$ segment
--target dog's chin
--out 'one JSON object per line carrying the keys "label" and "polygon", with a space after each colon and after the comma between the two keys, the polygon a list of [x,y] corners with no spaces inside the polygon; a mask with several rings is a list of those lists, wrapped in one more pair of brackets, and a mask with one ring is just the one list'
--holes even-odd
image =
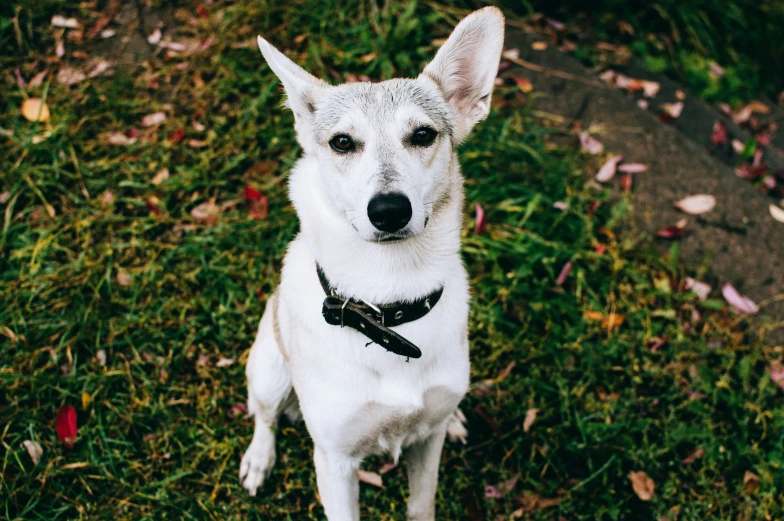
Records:
{"label": "dog's chin", "polygon": [[371,242],[385,244],[401,243],[413,237],[416,234],[406,231],[401,232],[390,233],[382,232],[377,232],[373,234],[369,240]]}

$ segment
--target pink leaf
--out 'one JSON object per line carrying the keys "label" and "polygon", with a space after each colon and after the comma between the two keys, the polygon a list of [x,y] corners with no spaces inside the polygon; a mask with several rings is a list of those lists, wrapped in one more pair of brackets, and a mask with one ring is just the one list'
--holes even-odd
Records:
{"label": "pink leaf", "polygon": [[57,78],[60,83],[67,85],[73,85],[81,82],[86,79],[86,75],[82,72],[78,70],[71,67],[65,66],[59,70]]}
{"label": "pink leaf", "polygon": [[478,203],[476,203],[475,206],[476,217],[476,221],[474,233],[477,235],[483,233],[486,228],[485,213],[482,206]]}
{"label": "pink leaf", "polygon": [[733,139],[731,144],[733,149],[735,153],[740,154],[744,151],[745,147],[745,144],[741,141],[737,139]]}
{"label": "pink leaf", "polygon": [[485,497],[493,499],[499,499],[503,498],[503,494],[493,485],[487,485],[485,488]]}
{"label": "pink leaf", "polygon": [[63,57],[65,53],[64,42],[65,41],[61,39],[56,43],[55,53],[57,57]]}
{"label": "pink leaf", "polygon": [[142,118],[141,122],[142,126],[146,127],[150,127],[159,125],[164,122],[167,118],[166,112],[159,111],[147,115]]}
{"label": "pink leaf", "polygon": [[717,146],[722,145],[726,143],[728,138],[728,131],[727,126],[724,122],[719,120],[714,123],[711,134],[710,138],[712,143]]}
{"label": "pink leaf", "polygon": [[227,358],[223,357],[221,357],[215,365],[217,367],[226,367],[231,365],[234,363],[234,359]]}
{"label": "pink leaf", "polygon": [[562,201],[558,201],[554,203],[553,202],[553,207],[557,209],[562,211],[566,211],[569,207],[569,206],[566,202]]}
{"label": "pink leaf", "polygon": [[604,150],[604,145],[599,141],[591,136],[586,132],[580,132],[579,137],[580,143],[583,151],[590,154],[595,155],[601,154]]}
{"label": "pink leaf", "polygon": [[641,83],[643,91],[643,95],[648,98],[655,97],[658,93],[660,89],[660,84],[657,82],[649,81],[645,80],[641,80]]}
{"label": "pink leaf", "polygon": [[237,403],[230,409],[229,416],[235,418],[241,415],[245,415],[248,413],[248,409],[244,403]]}
{"label": "pink leaf", "polygon": [[161,30],[157,27],[147,38],[148,43],[152,45],[156,45],[161,41],[162,35]]}
{"label": "pink leaf", "polygon": [[693,215],[700,215],[711,211],[716,205],[716,200],[713,195],[699,194],[697,195],[689,196],[674,203],[677,208],[686,213]]}
{"label": "pink leaf", "polygon": [[23,78],[20,71],[19,67],[16,67],[14,71],[15,78],[18,85],[21,89],[25,89],[27,88],[27,84]]}
{"label": "pink leaf", "polygon": [[165,180],[169,178],[169,172],[168,168],[163,168],[162,170],[158,171],[151,181],[153,185],[158,185],[165,181]]}
{"label": "pink leaf", "polygon": [[43,449],[39,443],[35,441],[27,440],[23,440],[22,444],[27,451],[33,463],[34,464],[38,464],[43,453]]}
{"label": "pink leaf", "polygon": [[42,84],[43,80],[48,73],[48,72],[49,71],[45,70],[37,74],[30,80],[29,85],[32,88],[36,88],[40,86]]}
{"label": "pink leaf", "polygon": [[564,284],[571,270],[572,266],[572,261],[570,260],[565,263],[560,272],[558,276],[556,281],[556,285],[560,286]]}
{"label": "pink leaf", "polygon": [[732,284],[726,283],[722,288],[722,293],[726,301],[739,312],[745,314],[755,314],[759,312],[759,308],[752,300],[747,297],[742,295],[736,290]]}
{"label": "pink leaf", "polygon": [[771,215],[775,220],[779,222],[784,223],[784,209],[781,208],[772,203],[769,206],[769,211]]}
{"label": "pink leaf", "polygon": [[649,165],[645,164],[635,163],[628,163],[626,164],[622,164],[617,167],[617,171],[624,173],[641,173],[646,171],[649,169]]}
{"label": "pink leaf", "polygon": [[357,472],[359,481],[366,483],[381,489],[384,489],[383,480],[381,476],[377,473],[358,469]]}
{"label": "pink leaf", "polygon": [[647,110],[649,106],[649,102],[647,100],[643,99],[639,99],[638,101],[637,99],[637,106],[642,109],[645,110]]}
{"label": "pink leaf", "polygon": [[595,178],[598,182],[607,182],[615,176],[617,164],[623,159],[622,156],[613,156],[601,167]]}
{"label": "pink leaf", "polygon": [[674,119],[680,117],[684,108],[684,103],[681,101],[674,103],[666,103],[662,105],[663,111],[670,117]]}
{"label": "pink leaf", "polygon": [[66,18],[61,15],[54,15],[51,20],[51,25],[55,27],[74,29],[78,29],[80,26],[79,22],[74,18]]}
{"label": "pink leaf", "polygon": [[698,281],[691,277],[687,277],[685,280],[685,288],[695,293],[702,302],[707,299],[712,289],[710,285],[704,282]]}
{"label": "pink leaf", "polygon": [[536,420],[539,409],[535,408],[529,408],[526,413],[525,418],[523,424],[523,432],[527,433],[533,425]]}
{"label": "pink leaf", "polygon": [[768,372],[772,381],[782,389],[784,389],[784,363],[783,365],[780,359],[779,360],[775,360],[770,364],[768,368]]}
{"label": "pink leaf", "polygon": [[697,459],[702,457],[704,454],[704,449],[700,448],[695,451],[691,452],[682,462],[684,464],[689,464],[693,462]]}
{"label": "pink leaf", "polygon": [[56,416],[56,430],[58,438],[63,445],[67,448],[73,448],[76,438],[78,429],[77,426],[77,416],[75,408],[70,405],[65,405],[60,408]]}

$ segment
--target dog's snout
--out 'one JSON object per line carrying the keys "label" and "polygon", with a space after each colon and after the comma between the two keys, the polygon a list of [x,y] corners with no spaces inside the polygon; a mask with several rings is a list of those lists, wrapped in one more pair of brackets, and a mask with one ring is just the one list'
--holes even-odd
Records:
{"label": "dog's snout", "polygon": [[412,207],[408,198],[404,195],[400,193],[389,193],[385,194],[378,194],[373,197],[368,204],[367,213],[371,222],[377,229],[387,232],[394,232],[404,228],[411,218],[412,214]]}

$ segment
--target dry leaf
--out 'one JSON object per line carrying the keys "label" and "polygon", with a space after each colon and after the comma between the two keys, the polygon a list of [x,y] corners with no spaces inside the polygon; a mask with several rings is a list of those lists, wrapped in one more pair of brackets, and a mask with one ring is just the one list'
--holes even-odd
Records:
{"label": "dry leaf", "polygon": [[723,121],[719,120],[715,122],[711,132],[711,136],[710,138],[712,143],[717,146],[722,145],[727,142],[728,136],[728,131],[726,123]]}
{"label": "dry leaf", "polygon": [[72,67],[64,66],[58,71],[57,80],[61,83],[67,85],[73,85],[81,82],[88,77],[81,71]]}
{"label": "dry leaf", "polygon": [[535,408],[531,408],[527,410],[525,418],[523,424],[523,432],[527,433],[535,422],[539,409]]}
{"label": "dry leaf", "polygon": [[29,85],[30,88],[36,88],[42,85],[43,80],[48,73],[48,69],[43,71],[37,74],[30,80]]}
{"label": "dry leaf", "polygon": [[105,350],[102,349],[96,352],[96,360],[101,367],[105,367],[107,362],[107,355]]}
{"label": "dry leaf", "polygon": [[613,156],[601,167],[595,178],[599,182],[607,182],[615,176],[617,164],[624,158],[621,156]]}
{"label": "dry leaf", "polygon": [[645,164],[635,163],[625,163],[627,164],[622,164],[617,167],[617,171],[619,172],[631,174],[636,173],[641,173],[646,171],[649,169],[649,165]]}
{"label": "dry leaf", "polygon": [[695,293],[702,302],[707,299],[712,289],[710,285],[704,282],[699,281],[691,277],[687,277],[685,280],[686,284],[685,285],[686,289],[691,291]]}
{"label": "dry leaf", "polygon": [[142,126],[146,127],[150,127],[159,125],[164,122],[167,118],[166,112],[159,111],[147,115],[142,118],[141,122]]}
{"label": "dry leaf", "polygon": [[673,118],[677,118],[681,115],[684,108],[684,103],[680,101],[675,103],[667,103],[662,105],[663,110],[669,117]]}
{"label": "dry leaf", "polygon": [[604,146],[602,143],[585,132],[580,132],[579,137],[580,141],[582,150],[590,154],[595,155],[601,154],[604,150]]}
{"label": "dry leaf", "polygon": [[760,478],[755,474],[747,470],[744,474],[743,482],[745,486],[745,491],[748,495],[754,492],[760,487]]}
{"label": "dry leaf", "polygon": [[784,223],[784,209],[783,209],[772,203],[769,206],[769,211],[771,215],[776,221]]}
{"label": "dry leaf", "polygon": [[572,266],[572,260],[566,262],[562,268],[556,281],[556,285],[560,286],[564,284],[571,270]]}
{"label": "dry leaf", "polygon": [[760,309],[752,300],[747,297],[742,295],[735,289],[733,285],[726,282],[722,288],[722,294],[727,302],[736,310],[741,313],[748,314],[754,314],[758,313]]}
{"label": "dry leaf", "polygon": [[784,365],[780,359],[771,362],[767,369],[770,377],[773,382],[774,383],[784,390]]}
{"label": "dry leaf", "polygon": [[542,51],[546,50],[548,46],[546,42],[544,41],[536,41],[531,44],[531,48],[536,51]]}
{"label": "dry leaf", "polygon": [[151,181],[153,185],[158,185],[165,181],[165,180],[169,178],[169,172],[168,168],[165,168],[156,173],[156,174]]}
{"label": "dry leaf", "polygon": [[519,59],[519,56],[520,52],[518,48],[512,48],[506,50],[502,52],[502,57],[507,60],[514,60]]}
{"label": "dry leaf", "polygon": [[215,198],[213,197],[208,201],[200,204],[191,210],[190,214],[195,220],[207,222],[207,224],[211,224],[215,222],[220,212],[220,208],[215,203]]}
{"label": "dry leaf", "polygon": [[516,84],[520,89],[524,93],[528,93],[533,92],[534,88],[532,84],[528,79],[521,77],[516,76],[512,76],[512,78]]}
{"label": "dry leaf", "polygon": [[226,367],[231,365],[234,363],[234,359],[224,358],[226,357],[221,357],[215,365],[217,367]]}
{"label": "dry leaf", "polygon": [[476,202],[475,206],[476,218],[475,229],[474,231],[476,235],[480,234],[486,229],[485,213],[482,206]]}
{"label": "dry leaf", "polygon": [[0,204],[4,204],[5,203],[9,200],[11,196],[11,192],[9,191],[3,191],[5,192],[0,192]]}
{"label": "dry leaf", "polygon": [[86,392],[82,392],[81,397],[82,404],[83,408],[83,410],[87,410],[92,401],[92,398],[90,394]]}
{"label": "dry leaf", "polygon": [[124,286],[128,286],[132,283],[132,279],[131,275],[126,272],[122,271],[118,271],[117,276],[116,274],[116,279],[119,285]]}
{"label": "dry leaf", "polygon": [[74,18],[66,18],[61,15],[54,15],[51,20],[51,25],[56,27],[74,29],[78,29],[80,26],[79,22]]}
{"label": "dry leaf", "polygon": [[359,480],[360,481],[382,489],[384,489],[383,480],[381,476],[377,473],[358,469],[357,472]]}
{"label": "dry leaf", "polygon": [[133,144],[138,140],[134,137],[128,137],[125,133],[121,132],[110,132],[104,134],[103,137],[104,140],[113,145],[127,146]]}
{"label": "dry leaf", "polygon": [[161,41],[162,35],[160,28],[156,28],[147,38],[148,43],[152,45],[156,45]]}
{"label": "dry leaf", "polygon": [[624,320],[624,316],[616,313],[611,313],[605,317],[602,321],[602,328],[609,330],[619,328],[623,324]]}
{"label": "dry leaf", "polygon": [[56,44],[55,53],[57,57],[63,57],[65,53],[64,42],[61,38]]}
{"label": "dry leaf", "polygon": [[649,81],[645,80],[641,80],[641,84],[643,91],[643,95],[648,98],[655,97],[658,93],[660,89],[660,84],[657,82]]}
{"label": "dry leaf", "polygon": [[631,471],[628,478],[631,480],[634,491],[641,501],[649,501],[655,496],[655,482],[643,471]]}
{"label": "dry leaf", "polygon": [[25,440],[21,443],[27,451],[31,459],[34,464],[38,464],[43,454],[43,450],[41,446],[38,442],[30,440]]}
{"label": "dry leaf", "polygon": [[41,122],[49,121],[50,113],[49,108],[47,104],[42,102],[41,98],[29,98],[24,101],[21,108],[21,112],[24,118],[32,122],[40,121]]}
{"label": "dry leaf", "polygon": [[674,203],[677,208],[686,213],[693,215],[700,215],[711,211],[716,206],[716,199],[713,195],[699,194],[697,195],[689,196]]}

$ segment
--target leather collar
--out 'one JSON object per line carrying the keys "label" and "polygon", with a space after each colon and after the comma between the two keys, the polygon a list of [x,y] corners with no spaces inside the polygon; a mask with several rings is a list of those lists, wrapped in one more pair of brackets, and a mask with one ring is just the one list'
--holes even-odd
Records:
{"label": "leather collar", "polygon": [[438,302],[443,292],[443,286],[431,293],[412,302],[397,302],[383,306],[376,306],[357,299],[340,296],[330,283],[319,264],[316,265],[319,280],[324,291],[327,296],[323,302],[322,313],[326,322],[332,325],[347,326],[359,331],[372,341],[367,344],[375,343],[389,351],[408,358],[421,358],[421,352],[418,347],[389,328],[414,321],[426,315]]}

